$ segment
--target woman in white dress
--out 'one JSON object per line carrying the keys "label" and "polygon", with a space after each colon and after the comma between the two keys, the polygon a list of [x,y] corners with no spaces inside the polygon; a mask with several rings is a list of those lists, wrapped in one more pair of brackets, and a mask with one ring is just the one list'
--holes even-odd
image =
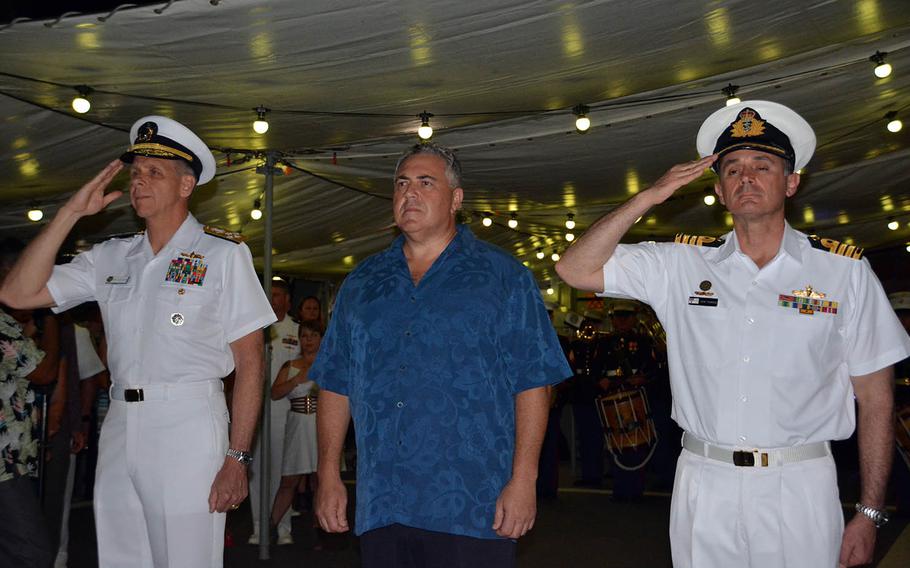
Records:
{"label": "woman in white dress", "polygon": [[[308,371],[314,360],[319,348],[323,332],[320,324],[313,321],[302,321],[299,326],[299,341],[301,356],[286,363],[279,372],[271,389],[272,401],[287,397],[291,404],[285,430],[284,452],[281,482],[274,501],[271,516],[273,527],[282,518],[292,503],[298,483],[303,475],[316,472],[317,465],[316,409],[319,386],[307,378]],[[315,475],[311,480],[315,484]]]}

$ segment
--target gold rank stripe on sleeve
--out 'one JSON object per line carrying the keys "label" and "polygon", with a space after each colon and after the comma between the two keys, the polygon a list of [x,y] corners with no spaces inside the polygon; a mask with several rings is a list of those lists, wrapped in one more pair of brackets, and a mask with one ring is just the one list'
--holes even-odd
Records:
{"label": "gold rank stripe on sleeve", "polygon": [[220,227],[209,226],[207,225],[203,227],[204,232],[209,235],[237,243],[241,243],[245,241],[245,237],[239,233],[234,232],[219,228]]}
{"label": "gold rank stripe on sleeve", "polygon": [[678,244],[684,244],[696,246],[719,247],[724,243],[723,239],[710,236],[692,235],[678,233],[673,241]]}
{"label": "gold rank stripe on sleeve", "polygon": [[862,258],[863,248],[848,244],[832,239],[814,235],[807,236],[810,243],[814,248],[850,258],[858,260]]}

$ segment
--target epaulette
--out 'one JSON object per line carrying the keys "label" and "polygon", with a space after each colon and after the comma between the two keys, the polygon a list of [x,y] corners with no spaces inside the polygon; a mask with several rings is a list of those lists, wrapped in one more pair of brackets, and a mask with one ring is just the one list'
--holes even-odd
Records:
{"label": "epaulette", "polygon": [[864,248],[853,245],[849,245],[836,240],[815,235],[806,235],[813,248],[854,259],[858,260],[862,258]]}
{"label": "epaulette", "polygon": [[710,236],[706,236],[682,234],[681,233],[676,235],[674,242],[678,244],[684,244],[696,246],[704,246],[716,248],[724,244],[724,239]]}
{"label": "epaulette", "polygon": [[242,243],[245,239],[243,235],[239,233],[230,231],[217,227],[207,225],[202,228],[206,234],[226,240],[236,243]]}

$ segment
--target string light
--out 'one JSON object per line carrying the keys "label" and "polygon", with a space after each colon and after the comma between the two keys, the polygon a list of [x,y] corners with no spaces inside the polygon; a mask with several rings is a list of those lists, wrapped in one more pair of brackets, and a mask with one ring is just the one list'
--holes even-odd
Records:
{"label": "string light", "polygon": [[549,295],[554,295],[555,293],[555,292],[554,288],[550,287],[549,286],[546,290],[546,293]]}
{"label": "string light", "polygon": [[738,89],[739,91],[739,86],[734,85],[730,82],[727,86],[722,89],[722,93],[726,96],[726,106],[730,106],[741,103],[741,99],[737,95]]}
{"label": "string light", "polygon": [[510,218],[508,222],[508,224],[509,228],[513,229],[517,229],[518,226],[517,213],[514,212],[510,214]]}
{"label": "string light", "polygon": [[902,128],[902,121],[897,118],[897,111],[889,111],[885,116],[885,120],[889,120],[886,127],[889,132],[896,133],[900,132]]}
{"label": "string light", "polygon": [[569,242],[570,242],[574,241],[575,237],[574,233],[568,232],[565,235],[565,240]]}
{"label": "string light", "polygon": [[263,215],[261,208],[261,203],[259,199],[254,200],[254,208],[251,210],[250,215],[252,219],[257,221],[261,219]]}
{"label": "string light", "polygon": [[44,213],[40,208],[31,208],[27,213],[27,218],[33,222],[37,222],[43,219]]}
{"label": "string light", "polygon": [[908,242],[905,250],[909,253],[910,253],[910,242]]}
{"label": "string light", "polygon": [[877,51],[868,59],[875,63],[874,73],[877,78],[885,78],[891,75],[892,70],[892,66],[885,62],[885,58],[889,53]]}
{"label": "string light", "polygon": [[482,225],[486,227],[490,227],[493,223],[493,222],[489,214],[484,213],[482,219]]}
{"label": "string light", "polygon": [[574,214],[572,213],[568,213],[567,216],[567,220],[566,218],[565,225],[566,229],[567,229],[571,230],[575,228],[576,224],[574,220]]}
{"label": "string light", "polygon": [[75,86],[78,95],[72,99],[72,107],[74,111],[80,114],[85,114],[91,109],[91,103],[88,98],[93,91],[94,90],[85,85]]}
{"label": "string light", "polygon": [[258,134],[265,134],[269,128],[269,124],[265,117],[266,113],[268,113],[270,109],[264,107],[261,105],[253,109],[257,114],[257,120],[253,122],[252,129]]}
{"label": "string light", "polygon": [[585,132],[591,127],[591,122],[587,115],[589,111],[589,107],[583,104],[579,104],[572,108],[572,112],[576,115],[575,127],[578,132]]}
{"label": "string light", "polygon": [[537,248],[536,251],[536,255],[537,259],[542,260],[544,259],[545,255],[545,254],[542,248]]}
{"label": "string light", "polygon": [[421,124],[417,130],[418,136],[423,140],[428,140],[432,137],[433,133],[433,129],[429,123],[429,119],[435,115],[426,111],[424,111],[417,115],[421,120]]}
{"label": "string light", "polygon": [[709,206],[713,206],[716,202],[716,197],[709,189],[705,189],[705,194],[703,198],[705,205]]}
{"label": "string light", "polygon": [[894,218],[889,218],[889,222],[888,222],[887,226],[889,230],[894,231],[898,230],[899,226],[899,222],[893,219]]}
{"label": "string light", "polygon": [[551,260],[555,261],[553,262],[559,261],[560,257],[560,255],[554,250],[552,254],[551,255]]}

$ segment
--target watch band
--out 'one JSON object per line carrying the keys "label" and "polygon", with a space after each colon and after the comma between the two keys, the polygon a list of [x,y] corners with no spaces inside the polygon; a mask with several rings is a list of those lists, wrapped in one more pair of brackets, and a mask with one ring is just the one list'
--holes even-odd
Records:
{"label": "watch band", "polygon": [[872,520],[876,527],[879,528],[886,524],[889,520],[889,517],[886,511],[882,509],[876,509],[872,507],[864,505],[858,502],[855,504],[855,510]]}
{"label": "watch band", "polygon": [[232,449],[229,448],[226,452],[226,456],[230,457],[235,459],[244,465],[249,465],[252,461],[252,457],[250,453],[242,450]]}

